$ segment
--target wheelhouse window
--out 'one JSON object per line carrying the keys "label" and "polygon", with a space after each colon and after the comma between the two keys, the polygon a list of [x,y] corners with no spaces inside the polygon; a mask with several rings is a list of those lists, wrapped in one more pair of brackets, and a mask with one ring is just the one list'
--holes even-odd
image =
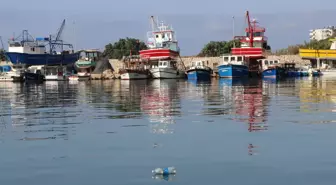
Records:
{"label": "wheelhouse window", "polygon": [[243,61],[243,57],[237,57],[237,61]]}
{"label": "wheelhouse window", "polygon": [[268,65],[269,63],[266,59],[264,62],[265,65]]}
{"label": "wheelhouse window", "polygon": [[224,61],[229,61],[229,57],[224,57]]}

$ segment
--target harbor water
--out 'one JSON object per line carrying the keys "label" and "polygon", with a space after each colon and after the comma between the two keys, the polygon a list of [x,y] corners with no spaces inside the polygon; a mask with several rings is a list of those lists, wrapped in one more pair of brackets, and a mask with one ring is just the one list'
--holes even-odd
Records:
{"label": "harbor water", "polygon": [[[41,84],[0,83],[0,183],[5,185],[33,185],[40,184],[57,185],[61,184],[82,185],[109,185],[113,184],[124,185],[157,184],[167,181],[171,184],[213,185],[228,184],[280,184],[313,185],[317,184],[330,185],[336,181],[336,151],[335,147],[336,135],[336,79],[321,77],[307,77],[280,81],[270,80],[250,80],[214,79],[210,82],[200,82],[184,80],[146,80],[124,81],[120,80],[69,82],[45,82]],[[166,177],[158,176],[153,177],[152,170],[156,168],[174,166],[178,172],[173,176]]]}

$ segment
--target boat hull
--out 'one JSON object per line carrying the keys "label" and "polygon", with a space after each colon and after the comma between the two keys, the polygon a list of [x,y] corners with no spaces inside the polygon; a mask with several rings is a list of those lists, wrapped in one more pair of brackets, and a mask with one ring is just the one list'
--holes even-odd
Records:
{"label": "boat hull", "polygon": [[27,81],[32,81],[41,82],[45,80],[45,79],[44,75],[33,73],[29,72],[25,72],[24,75],[24,80]]}
{"label": "boat hull", "polygon": [[299,76],[309,76],[309,72],[307,71],[300,71],[299,74]]}
{"label": "boat hull", "polygon": [[188,79],[193,80],[210,80],[211,78],[211,72],[210,70],[202,69],[191,69],[187,71],[187,75]]}
{"label": "boat hull", "polygon": [[46,75],[45,78],[46,81],[64,81],[65,79],[65,77],[64,76],[54,75]]}
{"label": "boat hull", "polygon": [[248,66],[242,65],[234,65],[230,64],[232,65],[222,65],[218,66],[218,71],[219,77],[224,78],[236,78],[247,77],[249,73]]}
{"label": "boat hull", "polygon": [[10,52],[6,52],[6,55],[10,61],[14,64],[18,64],[37,65],[60,65],[60,64],[64,65],[71,64],[75,63],[78,59],[79,57],[79,53],[67,54],[58,54],[54,55],[50,54],[32,54],[22,53]]}
{"label": "boat hull", "polygon": [[70,81],[78,81],[79,79],[77,75],[71,75],[73,76],[69,76],[68,79]]}
{"label": "boat hull", "polygon": [[287,71],[287,76],[290,77],[299,77],[300,76],[300,72],[298,71]]}
{"label": "boat hull", "polygon": [[170,68],[152,68],[151,70],[150,68],[150,73],[151,73],[153,78],[158,79],[175,79],[184,78],[185,76],[185,75],[184,71],[182,71]]}
{"label": "boat hull", "polygon": [[124,69],[119,72],[120,76],[120,79],[124,80],[141,79],[147,79],[149,78],[149,74],[148,70],[143,70],[139,69],[141,70],[133,69]]}
{"label": "boat hull", "polygon": [[15,80],[10,76],[4,75],[0,75],[0,82],[11,82]]}
{"label": "boat hull", "polygon": [[280,78],[285,77],[285,70],[282,68],[273,68],[271,69],[267,69],[262,72],[262,76],[265,78]]}

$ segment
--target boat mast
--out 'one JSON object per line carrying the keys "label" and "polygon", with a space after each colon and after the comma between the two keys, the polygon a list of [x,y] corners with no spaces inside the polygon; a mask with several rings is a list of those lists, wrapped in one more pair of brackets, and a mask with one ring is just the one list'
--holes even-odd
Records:
{"label": "boat mast", "polygon": [[233,48],[235,48],[235,18],[236,17],[232,16],[233,22],[232,20],[233,28]]}
{"label": "boat mast", "polygon": [[155,32],[155,21],[154,16],[151,16],[151,20],[152,34],[154,41],[154,46],[156,49],[156,40],[154,32]]}
{"label": "boat mast", "polygon": [[253,47],[253,29],[251,25],[249,13],[249,11],[246,12],[246,16],[248,23],[248,27],[249,39],[250,47]]}

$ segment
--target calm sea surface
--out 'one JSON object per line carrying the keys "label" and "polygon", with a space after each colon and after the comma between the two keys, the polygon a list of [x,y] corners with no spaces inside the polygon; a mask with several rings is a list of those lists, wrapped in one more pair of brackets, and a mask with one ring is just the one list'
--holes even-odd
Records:
{"label": "calm sea surface", "polygon": [[[276,185],[291,184],[299,185],[336,184],[336,78],[314,78],[290,79],[278,82],[270,80],[266,81],[214,80],[210,83],[198,83],[186,80],[110,81],[75,82],[47,82],[38,85],[34,84],[0,83],[0,185],[58,185],[62,184],[77,185],[144,185],[165,183],[184,185],[211,185],[234,184]],[[165,177],[152,175],[151,170],[157,167],[168,167],[175,166],[177,170],[176,176]]]}

